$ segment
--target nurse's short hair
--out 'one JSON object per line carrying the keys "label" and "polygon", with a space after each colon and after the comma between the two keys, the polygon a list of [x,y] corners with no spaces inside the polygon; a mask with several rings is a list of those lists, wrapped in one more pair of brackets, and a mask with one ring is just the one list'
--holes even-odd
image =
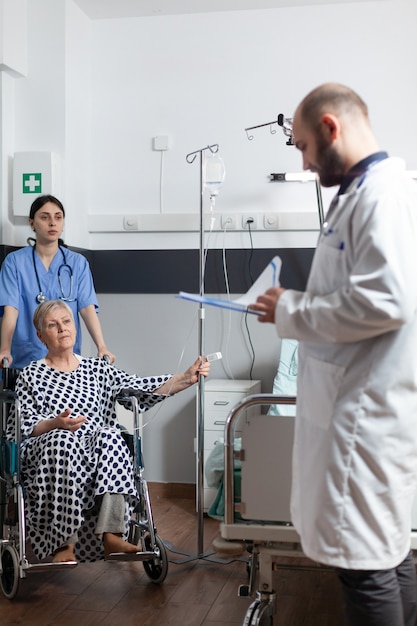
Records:
{"label": "nurse's short hair", "polygon": [[74,322],[74,318],[72,310],[69,305],[65,302],[61,300],[57,299],[58,300],[48,300],[40,304],[36,309],[34,313],[33,319],[33,323],[37,331],[41,333],[43,325],[44,317],[56,309],[61,308],[66,310]]}

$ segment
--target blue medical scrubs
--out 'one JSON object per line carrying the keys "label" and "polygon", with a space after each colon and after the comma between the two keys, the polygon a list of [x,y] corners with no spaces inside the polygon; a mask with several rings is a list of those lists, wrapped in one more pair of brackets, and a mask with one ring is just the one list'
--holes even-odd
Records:
{"label": "blue medical scrubs", "polygon": [[[74,352],[80,355],[82,341],[79,311],[89,305],[94,305],[98,313],[98,303],[94,288],[92,276],[87,259],[82,255],[65,248],[60,247],[47,271],[35,250],[34,259],[32,246],[28,246],[8,254],[2,264],[0,275],[0,307],[8,305],[17,309],[19,313],[11,348],[14,368],[22,368],[34,360],[38,360],[46,356],[47,350],[37,337],[33,322],[33,314],[39,304],[36,299],[39,292],[39,288],[34,266],[35,261],[42,292],[47,300],[64,299],[73,311],[76,328],[76,343],[74,347]],[[72,291],[71,288],[69,268],[64,265],[64,259],[61,250],[63,250],[66,259],[66,263],[72,270]],[[61,280],[62,290],[60,285],[59,274]]]}

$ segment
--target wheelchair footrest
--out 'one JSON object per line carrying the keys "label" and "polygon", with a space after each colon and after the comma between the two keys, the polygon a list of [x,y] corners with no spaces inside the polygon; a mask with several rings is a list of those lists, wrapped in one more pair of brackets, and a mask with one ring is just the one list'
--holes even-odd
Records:
{"label": "wheelchair footrest", "polygon": [[110,554],[104,557],[106,561],[147,561],[155,558],[158,556],[152,551],[138,551],[140,552],[132,553],[118,552]]}
{"label": "wheelchair footrest", "polygon": [[64,561],[60,562],[54,562],[40,563],[30,564],[26,565],[23,569],[31,572],[44,571],[48,569],[73,568],[78,565],[78,561]]}

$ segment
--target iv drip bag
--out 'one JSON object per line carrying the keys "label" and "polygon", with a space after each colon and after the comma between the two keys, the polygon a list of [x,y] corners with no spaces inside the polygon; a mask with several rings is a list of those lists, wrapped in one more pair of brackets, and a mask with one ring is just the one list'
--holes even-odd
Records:
{"label": "iv drip bag", "polygon": [[210,195],[212,197],[218,194],[225,177],[225,167],[222,158],[216,154],[213,153],[206,155],[204,171],[204,187],[209,189]]}

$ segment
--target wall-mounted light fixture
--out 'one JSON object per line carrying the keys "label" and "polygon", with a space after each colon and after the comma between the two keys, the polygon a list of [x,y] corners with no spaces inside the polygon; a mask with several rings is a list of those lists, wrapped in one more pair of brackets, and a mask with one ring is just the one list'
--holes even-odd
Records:
{"label": "wall-mounted light fixture", "polygon": [[318,213],[320,228],[323,225],[324,219],[323,203],[320,182],[318,176],[313,172],[308,171],[304,172],[291,173],[289,172],[281,173],[270,173],[270,182],[299,182],[303,183],[310,182],[315,182],[316,192]]}

